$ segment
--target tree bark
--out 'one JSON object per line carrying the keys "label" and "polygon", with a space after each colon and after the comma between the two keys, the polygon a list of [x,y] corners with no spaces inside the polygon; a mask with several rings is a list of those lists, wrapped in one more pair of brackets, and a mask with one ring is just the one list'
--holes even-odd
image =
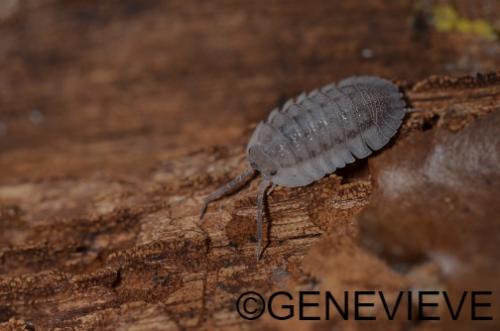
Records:
{"label": "tree bark", "polygon": [[[303,5],[261,4],[222,5],[190,3],[185,1],[107,4],[96,0],[91,8],[79,1],[69,4],[55,1],[36,8],[29,5],[1,23],[1,42],[7,50],[0,57],[3,73],[0,123],[8,123],[0,139],[0,329],[45,330],[59,328],[116,330],[253,329],[370,329],[423,330],[432,326],[402,319],[365,324],[335,319],[305,325],[295,318],[278,322],[266,314],[257,322],[240,318],[234,306],[239,294],[252,290],[266,296],[277,290],[328,290],[340,297],[345,290],[381,290],[392,296],[400,289],[445,288],[455,292],[485,287],[498,295],[499,257],[494,248],[500,234],[496,199],[500,192],[498,165],[498,122],[500,98],[500,71],[450,78],[442,70],[469,41],[468,36],[445,37],[434,32],[415,30],[407,21],[408,4],[349,2],[307,4],[307,16]],[[275,105],[303,90],[314,88],[356,72],[395,78],[413,111],[407,115],[398,135],[384,149],[308,186],[294,189],[277,187],[268,197],[264,251],[260,262],[255,262],[257,177],[239,192],[210,205],[202,225],[198,220],[203,197],[245,170],[245,145],[256,123]],[[463,328],[498,328],[498,319],[482,324],[464,324]],[[493,67],[498,63],[481,53],[478,68]],[[359,19],[379,16],[385,24],[358,24]],[[375,51],[373,61],[359,56],[364,47]],[[492,314],[498,317],[499,299],[493,298]],[[470,67],[457,67],[456,71],[472,71]],[[432,71],[440,75],[422,79]],[[444,320],[437,328],[451,326]],[[356,13],[358,20],[347,20]]]}

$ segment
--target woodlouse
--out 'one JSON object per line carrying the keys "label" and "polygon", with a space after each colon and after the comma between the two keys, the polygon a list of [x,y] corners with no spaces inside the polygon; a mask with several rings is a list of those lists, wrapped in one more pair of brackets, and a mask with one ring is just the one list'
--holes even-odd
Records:
{"label": "woodlouse", "polygon": [[295,99],[288,100],[281,109],[276,108],[271,112],[266,121],[261,122],[256,128],[247,146],[247,158],[249,165],[242,174],[205,198],[200,218],[202,218],[209,203],[235,191],[240,188],[259,171],[264,179],[259,187],[257,202],[257,234],[258,240],[256,252],[258,261],[261,254],[262,232],[262,222],[264,214],[265,194],[271,184],[289,187],[305,186],[358,159],[365,158],[373,152],[382,148],[398,130],[405,114],[405,102],[397,87],[389,81],[375,76],[353,76],[340,81],[338,85],[330,84],[307,94],[303,93]]}

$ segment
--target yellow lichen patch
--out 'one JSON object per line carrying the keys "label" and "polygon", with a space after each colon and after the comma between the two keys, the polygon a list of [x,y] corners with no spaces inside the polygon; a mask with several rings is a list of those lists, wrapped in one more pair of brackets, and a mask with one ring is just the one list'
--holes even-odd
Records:
{"label": "yellow lichen patch", "polygon": [[438,31],[448,32],[452,31],[477,35],[494,40],[498,37],[492,24],[483,19],[479,19],[473,20],[460,16],[454,8],[448,5],[438,5],[433,8],[434,23]]}

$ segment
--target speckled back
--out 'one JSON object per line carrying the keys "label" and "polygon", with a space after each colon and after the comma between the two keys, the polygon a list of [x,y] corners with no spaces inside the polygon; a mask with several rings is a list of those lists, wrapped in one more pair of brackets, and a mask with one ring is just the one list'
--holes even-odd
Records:
{"label": "speckled back", "polygon": [[386,79],[370,76],[359,76],[345,79],[339,82],[338,86],[331,84],[290,100],[280,109],[273,110],[266,121],[259,124],[248,144],[248,159],[253,168],[261,172],[264,177],[268,178],[275,184],[291,187],[306,185],[358,159],[366,157],[375,151],[383,147],[398,130],[405,114],[405,103],[397,87]]}

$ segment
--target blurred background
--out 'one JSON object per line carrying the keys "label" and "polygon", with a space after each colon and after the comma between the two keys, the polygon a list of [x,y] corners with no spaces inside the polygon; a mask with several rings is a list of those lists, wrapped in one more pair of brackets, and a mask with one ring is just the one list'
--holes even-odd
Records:
{"label": "blurred background", "polygon": [[[190,144],[219,144],[238,137],[253,123],[263,118],[274,107],[296,94],[354,74],[374,74],[400,81],[412,82],[434,74],[463,74],[496,69],[500,62],[499,32],[500,2],[495,0],[415,1],[321,1],[233,1],[135,0],[113,1],[81,0],[1,0],[0,8],[0,152],[28,148],[56,153],[69,144],[81,144],[135,137],[150,137],[149,144],[155,144],[156,138],[168,147]],[[19,174],[12,170],[4,175]]]}

